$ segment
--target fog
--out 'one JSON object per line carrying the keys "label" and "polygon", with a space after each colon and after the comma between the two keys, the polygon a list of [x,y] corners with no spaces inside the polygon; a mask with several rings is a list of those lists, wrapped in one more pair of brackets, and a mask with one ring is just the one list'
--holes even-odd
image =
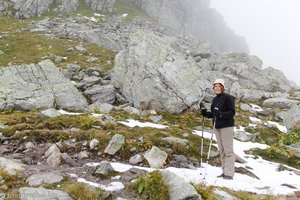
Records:
{"label": "fog", "polygon": [[211,7],[216,9],[222,14],[227,25],[234,30],[236,34],[240,35],[245,37],[249,46],[250,54],[256,55],[262,59],[264,68],[265,67],[271,66],[284,72],[288,79],[292,80],[300,86],[300,4],[300,0],[211,0]]}

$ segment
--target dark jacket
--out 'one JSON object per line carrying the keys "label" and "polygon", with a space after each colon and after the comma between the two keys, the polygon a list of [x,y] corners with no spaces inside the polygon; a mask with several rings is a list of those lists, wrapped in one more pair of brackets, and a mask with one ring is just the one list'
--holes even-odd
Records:
{"label": "dark jacket", "polygon": [[215,128],[219,129],[220,128],[230,127],[234,126],[235,105],[235,98],[229,94],[223,93],[224,94],[219,94],[215,97],[214,98],[211,105],[211,110],[210,112],[206,112],[205,116],[209,118],[213,118],[213,123],[215,123]]}

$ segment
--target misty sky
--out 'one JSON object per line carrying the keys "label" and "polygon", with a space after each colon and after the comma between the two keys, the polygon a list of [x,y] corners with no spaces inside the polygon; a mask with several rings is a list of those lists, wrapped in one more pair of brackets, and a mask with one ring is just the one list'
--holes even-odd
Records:
{"label": "misty sky", "polygon": [[241,35],[245,37],[249,46],[251,54],[256,55],[262,59],[264,68],[265,67],[271,66],[284,72],[288,79],[295,81],[300,86],[300,5],[300,0],[211,0],[211,7],[216,8],[224,17],[224,19],[228,26],[234,30],[236,34]]}

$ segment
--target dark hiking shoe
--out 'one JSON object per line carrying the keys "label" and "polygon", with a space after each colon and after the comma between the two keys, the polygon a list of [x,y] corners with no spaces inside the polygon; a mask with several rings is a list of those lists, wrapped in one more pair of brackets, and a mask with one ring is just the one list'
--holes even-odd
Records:
{"label": "dark hiking shoe", "polygon": [[218,178],[222,178],[226,175],[222,174],[218,176],[216,177]]}
{"label": "dark hiking shoe", "polygon": [[231,176],[223,175],[222,178],[228,180],[233,180],[233,177]]}

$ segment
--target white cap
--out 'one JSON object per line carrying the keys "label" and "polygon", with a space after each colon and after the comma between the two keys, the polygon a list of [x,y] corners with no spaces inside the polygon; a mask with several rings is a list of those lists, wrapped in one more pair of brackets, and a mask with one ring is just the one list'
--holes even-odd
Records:
{"label": "white cap", "polygon": [[216,84],[221,84],[225,90],[225,83],[223,79],[216,79],[214,83],[213,82],[213,86]]}

